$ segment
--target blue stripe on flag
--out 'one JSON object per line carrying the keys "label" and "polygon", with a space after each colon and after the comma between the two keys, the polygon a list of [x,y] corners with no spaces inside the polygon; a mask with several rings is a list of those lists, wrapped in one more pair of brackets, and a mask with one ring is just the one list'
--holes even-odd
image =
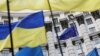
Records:
{"label": "blue stripe on flag", "polygon": [[26,47],[22,49],[18,52],[17,52],[15,56],[43,56],[43,54],[42,50],[40,46],[33,48]]}
{"label": "blue stripe on flag", "polygon": [[[7,24],[2,24],[4,25],[0,25],[0,40],[4,39],[8,36],[9,32],[9,25]],[[13,30],[17,23],[16,21],[15,23],[11,23],[11,25],[12,27],[11,26],[12,30]]]}
{"label": "blue stripe on flag", "polygon": [[[37,12],[39,13],[34,13],[22,19],[25,19],[23,20],[22,20],[18,26],[18,27],[25,28],[36,28],[44,26],[44,25],[43,12]],[[33,17],[33,15],[34,15],[34,16]]]}

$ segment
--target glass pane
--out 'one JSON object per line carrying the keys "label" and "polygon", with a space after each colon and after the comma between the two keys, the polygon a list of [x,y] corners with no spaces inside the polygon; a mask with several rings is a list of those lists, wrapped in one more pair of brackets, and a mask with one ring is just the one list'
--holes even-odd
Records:
{"label": "glass pane", "polygon": [[59,23],[57,18],[55,18],[53,19],[55,24],[58,24]]}
{"label": "glass pane", "polygon": [[[8,16],[2,16],[2,19],[8,19]],[[12,21],[13,17],[11,17],[11,19]]]}
{"label": "glass pane", "polygon": [[92,28],[89,28],[90,33],[92,33],[96,31],[95,27],[90,27]]}
{"label": "glass pane", "polygon": [[88,18],[87,20],[86,18],[87,25],[89,25],[93,23],[91,19],[92,18]]}
{"label": "glass pane", "polygon": [[84,24],[84,19],[83,15],[76,17],[77,21],[79,25]]}
{"label": "glass pane", "polygon": [[56,27],[57,32],[60,32],[60,27]]}

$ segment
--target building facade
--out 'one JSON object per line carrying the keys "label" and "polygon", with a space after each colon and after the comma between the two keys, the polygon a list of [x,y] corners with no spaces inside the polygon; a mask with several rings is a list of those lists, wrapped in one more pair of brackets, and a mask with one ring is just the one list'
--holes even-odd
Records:
{"label": "building facade", "polygon": [[[64,56],[86,56],[92,49],[96,47],[98,49],[98,53],[100,53],[100,12],[99,10],[92,12],[68,12],[54,11],[53,14],[53,18],[52,20],[52,16],[49,11],[44,11],[44,18],[46,30],[48,43],[44,45],[41,46],[43,46],[42,48],[44,56],[61,56],[61,54],[58,41],[57,36],[58,33],[58,36],[60,36],[64,29],[65,29],[71,26],[72,24],[73,26],[73,22],[74,22],[77,28],[78,33],[76,37],[73,37],[66,40],[60,40],[61,47],[63,52]],[[30,14],[29,12],[25,13],[20,13],[12,12],[11,15],[11,22],[15,22]],[[8,24],[7,14],[4,12],[0,12],[0,24]],[[11,56],[11,49],[9,48],[10,49],[5,49],[0,52],[0,56]],[[17,51],[18,52],[21,48],[17,48],[13,51],[15,51],[15,55]],[[54,20],[54,24],[53,22]],[[54,25],[55,23],[55,27]],[[56,28],[56,32],[55,30]],[[57,31],[57,34],[56,33]]]}

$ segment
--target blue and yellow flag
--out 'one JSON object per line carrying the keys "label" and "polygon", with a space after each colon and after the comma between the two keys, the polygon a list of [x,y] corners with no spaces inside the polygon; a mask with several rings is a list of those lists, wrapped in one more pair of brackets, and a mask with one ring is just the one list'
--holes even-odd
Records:
{"label": "blue and yellow flag", "polygon": [[[100,9],[100,0],[50,0],[49,1],[50,1],[50,3],[52,10],[61,11],[94,11]],[[12,11],[19,10],[29,9],[32,10],[49,10],[48,2],[48,0],[14,0],[9,0],[10,2],[10,8]],[[0,0],[0,11],[4,11],[7,10],[6,1],[7,0]]]}
{"label": "blue and yellow flag", "polygon": [[[34,13],[24,18],[20,21],[18,22],[12,23],[12,33],[14,48],[16,48],[25,46],[30,47],[35,47],[42,44],[46,43],[46,39],[45,30],[44,23],[43,12],[37,12],[39,13]],[[0,25],[0,50],[4,49],[2,48],[7,48],[11,47],[10,42],[9,29],[8,24],[4,24],[6,25]]]}

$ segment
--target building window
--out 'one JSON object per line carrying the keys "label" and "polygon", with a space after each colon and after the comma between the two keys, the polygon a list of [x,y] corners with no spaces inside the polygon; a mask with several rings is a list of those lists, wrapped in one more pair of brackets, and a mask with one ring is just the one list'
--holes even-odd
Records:
{"label": "building window", "polygon": [[100,33],[98,33],[99,39],[100,37]]}
{"label": "building window", "polygon": [[23,19],[23,17],[18,17],[18,21],[19,20]]}
{"label": "building window", "polygon": [[62,28],[64,29],[68,27],[68,21],[66,20],[62,20],[64,21],[60,21]]}
{"label": "building window", "polygon": [[96,19],[95,20],[99,18],[100,18],[100,14],[98,9],[97,11],[95,11],[91,12],[92,16]]}
{"label": "building window", "polygon": [[[61,15],[59,14],[53,14],[54,17],[59,17]],[[53,17],[51,15],[48,17]]]}
{"label": "building window", "polygon": [[71,20],[75,18],[71,13],[69,16],[68,14],[69,20]]}
{"label": "building window", "polygon": [[93,41],[93,37],[91,36],[89,36],[90,40]]}
{"label": "building window", "polygon": [[60,53],[59,45],[57,43],[53,45],[55,45],[55,48],[58,54]]}
{"label": "building window", "polygon": [[64,12],[65,16],[66,15],[71,12]]}
{"label": "building window", "polygon": [[67,43],[61,43],[61,45],[63,53],[65,53],[65,49],[67,45],[65,44]]}
{"label": "building window", "polygon": [[100,39],[98,35],[93,35],[95,36],[92,36],[94,42],[95,40],[95,44],[100,44]]}
{"label": "building window", "polygon": [[72,44],[75,45],[75,41],[72,41]]}
{"label": "building window", "polygon": [[9,21],[8,20],[4,20],[4,24],[9,24]]}
{"label": "building window", "polygon": [[83,38],[79,40],[82,41],[80,42],[84,43],[84,39]]}
{"label": "building window", "polygon": [[[65,48],[67,47],[66,43],[61,43],[61,47],[64,54],[65,52]],[[57,44],[55,44],[55,49],[59,50],[58,54],[59,52],[60,54],[59,45]]]}
{"label": "building window", "polygon": [[80,44],[78,43],[76,44],[76,48],[77,50],[81,49],[81,44],[83,43]]}
{"label": "building window", "polygon": [[55,49],[58,49],[59,48],[58,44],[55,44]]}
{"label": "building window", "polygon": [[45,46],[46,50],[49,50],[49,46],[47,45]]}
{"label": "building window", "polygon": [[47,33],[49,31],[52,31],[52,23],[46,23],[45,25]]}
{"label": "building window", "polygon": [[76,24],[75,23],[71,23],[70,26],[71,28],[72,26],[76,27]]}
{"label": "building window", "polygon": [[58,18],[54,18],[54,20],[53,18],[54,22],[57,26],[58,23],[59,25]]}
{"label": "building window", "polygon": [[[65,43],[61,43],[61,47],[67,47],[67,44]],[[59,48],[58,44],[55,44],[55,48],[58,49]]]}
{"label": "building window", "polygon": [[78,40],[73,40],[72,43],[74,45],[79,45],[81,42],[81,44],[84,43],[84,39],[82,38]]}
{"label": "building window", "polygon": [[8,16],[2,16],[2,19],[8,19]]}
{"label": "building window", "polygon": [[90,18],[86,19],[87,25],[93,24],[92,20],[93,19]]}
{"label": "building window", "polygon": [[84,17],[89,16],[87,15],[92,15],[88,12],[83,12]]}
{"label": "building window", "polygon": [[60,14],[52,14],[55,16],[60,16]]}
{"label": "building window", "polygon": [[67,47],[67,45],[64,41],[63,46],[66,47]]}
{"label": "building window", "polygon": [[77,17],[76,18],[76,19],[79,25],[84,24],[84,16],[82,15]]}
{"label": "building window", "polygon": [[95,44],[100,44],[100,38],[98,34],[96,35],[90,36],[90,40],[95,42]]}
{"label": "building window", "polygon": [[85,56],[84,53],[79,53],[78,56]]}
{"label": "building window", "polygon": [[82,43],[84,43],[84,39],[82,38],[78,40],[75,40],[72,42],[74,46],[75,45],[77,50],[80,50],[80,48],[82,52]]}
{"label": "building window", "polygon": [[59,32],[60,32],[60,27],[58,27],[60,26],[56,27],[56,31]]}
{"label": "building window", "polygon": [[[2,19],[8,19],[8,16],[2,16]],[[11,20],[13,20],[13,17],[10,17]]]}
{"label": "building window", "polygon": [[78,50],[82,48],[82,42],[80,40],[76,40],[78,41],[75,41],[76,49]]}
{"label": "building window", "polygon": [[10,50],[8,49],[4,49],[1,53],[2,56],[10,56]]}
{"label": "building window", "polygon": [[95,27],[91,27],[90,29],[89,27],[89,32],[92,33],[96,31]]}

